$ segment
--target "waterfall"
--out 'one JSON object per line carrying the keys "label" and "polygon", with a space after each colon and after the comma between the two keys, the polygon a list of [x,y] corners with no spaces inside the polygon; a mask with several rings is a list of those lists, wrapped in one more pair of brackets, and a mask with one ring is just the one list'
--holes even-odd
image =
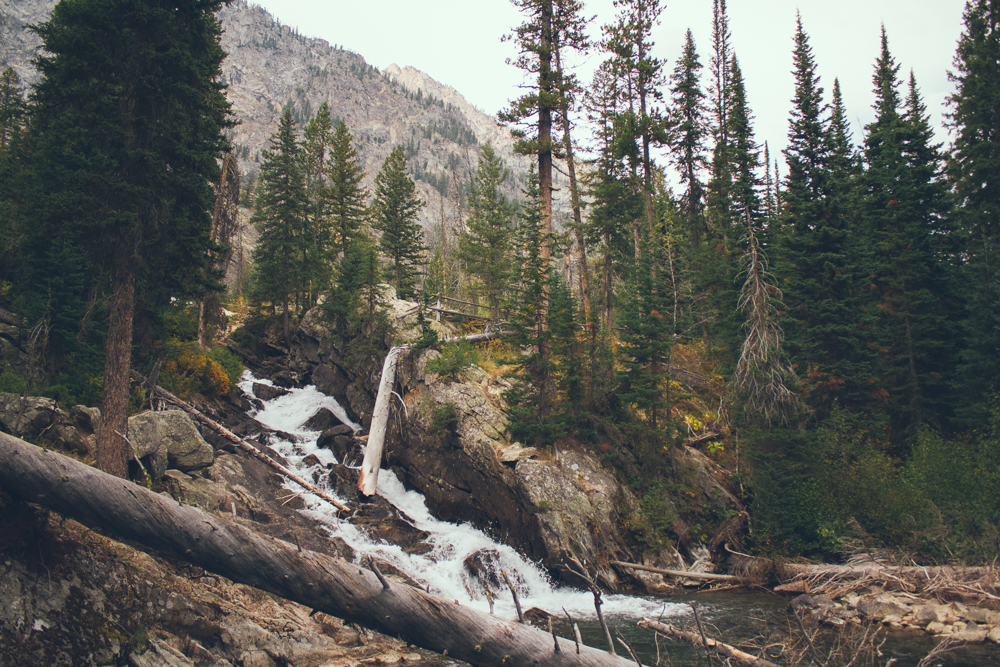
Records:
{"label": "waterfall", "polygon": [[[385,560],[433,593],[484,611],[489,611],[489,603],[465,567],[465,560],[471,555],[484,551],[492,554],[487,566],[505,570],[517,589],[523,610],[538,607],[552,613],[559,613],[564,609],[575,617],[588,618],[595,615],[593,596],[588,592],[553,584],[544,569],[523,557],[513,548],[495,541],[471,525],[440,521],[431,514],[421,493],[406,490],[392,471],[383,469],[378,474],[378,494],[395,506],[414,527],[430,534],[426,541],[433,547],[427,554],[406,554],[400,547],[372,540],[359,528],[346,521],[337,519],[334,508],[291,482],[286,482],[287,490],[301,494],[305,504],[303,512],[326,527],[331,536],[339,537],[354,549],[358,561],[368,554]],[[358,433],[362,426],[351,422],[341,405],[312,386],[288,389],[288,394],[263,403],[265,407],[249,415],[266,427],[293,436],[294,442],[272,436],[269,446],[283,457],[294,472],[310,480],[314,471],[305,460],[311,455],[318,459],[320,468],[338,462],[332,452],[315,444],[321,432],[307,430],[303,425],[322,408],[326,408]],[[605,615],[649,616],[685,614],[685,606],[646,598],[621,595],[607,595],[603,597]],[[499,617],[515,618],[516,614],[511,593],[505,588],[499,591],[494,610]],[[251,396],[253,382],[271,384],[268,380],[254,378],[248,371],[238,387]],[[336,497],[336,492],[326,486],[325,476],[320,476],[319,487]],[[356,466],[361,462],[347,462]]]}

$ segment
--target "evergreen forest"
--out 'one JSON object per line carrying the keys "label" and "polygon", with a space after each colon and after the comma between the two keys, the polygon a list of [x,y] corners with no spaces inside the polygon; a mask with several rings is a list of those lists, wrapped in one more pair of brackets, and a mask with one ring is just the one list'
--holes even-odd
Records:
{"label": "evergreen forest", "polygon": [[[393,332],[378,307],[390,285],[398,297],[431,306],[439,297],[465,301],[506,336],[487,345],[441,345],[429,332],[419,344],[441,346],[444,370],[476,362],[508,378],[509,430],[517,442],[550,450],[574,444],[592,448],[639,492],[644,515],[635,538],[651,546],[703,539],[730,516],[684,510],[690,484],[675,455],[692,441],[730,473],[728,484],[747,506],[742,546],[755,554],[832,558],[851,545],[891,549],[935,561],[993,561],[1000,551],[1000,276],[994,252],[1000,242],[1000,3],[967,0],[962,36],[950,70],[956,90],[946,103],[950,144],[937,143],[919,83],[892,54],[892,35],[882,30],[879,55],[867,73],[876,99],[874,120],[853,136],[839,81],[821,82],[806,26],[799,19],[787,60],[795,84],[785,148],[779,156],[758,141],[724,0],[713,0],[711,44],[697,45],[690,31],[673,63],[650,55],[665,6],[658,0],[615,0],[618,16],[593,39],[581,0],[512,0],[524,19],[511,33],[529,86],[499,114],[533,164],[526,184],[516,182],[500,152],[485,142],[470,182],[435,182],[436,191],[462,202],[463,220],[423,228],[417,174],[402,145],[392,146],[378,174],[365,175],[351,128],[324,104],[306,119],[284,110],[251,186],[235,166],[232,111],[220,79],[219,0],[61,0],[48,21],[34,27],[46,49],[35,61],[41,80],[28,90],[9,67],[0,76],[0,313],[23,329],[32,361],[25,372],[0,365],[0,391],[48,395],[66,405],[102,405],[100,468],[124,476],[125,451],[113,432],[144,399],[128,382],[128,366],[156,367],[163,386],[182,395],[228,396],[243,369],[222,340],[228,316],[242,323],[232,337],[247,349],[288,349],[300,318],[317,306],[362,363],[378,365]],[[258,234],[249,273],[224,285],[242,216]],[[601,61],[591,81],[579,81],[569,64],[586,55]],[[554,198],[556,173],[566,185]]]}

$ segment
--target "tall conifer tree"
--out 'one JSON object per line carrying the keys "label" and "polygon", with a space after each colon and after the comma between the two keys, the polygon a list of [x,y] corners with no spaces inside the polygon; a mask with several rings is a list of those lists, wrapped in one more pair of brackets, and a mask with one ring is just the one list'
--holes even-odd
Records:
{"label": "tall conifer tree", "polygon": [[356,150],[353,145],[353,137],[345,122],[341,120],[337,123],[331,143],[330,156],[326,166],[327,184],[319,193],[325,203],[335,254],[346,257],[347,249],[354,238],[363,232],[370,213],[367,206],[368,190],[362,185],[364,173]]}
{"label": "tall conifer tree", "polygon": [[426,263],[423,256],[427,249],[423,242],[423,231],[417,219],[418,214],[424,203],[417,195],[416,186],[408,174],[406,157],[402,147],[397,145],[386,159],[375,181],[373,227],[381,233],[378,245],[380,251],[390,261],[385,274],[401,298],[411,298],[415,296],[418,268]]}
{"label": "tall conifer tree", "polygon": [[869,262],[878,316],[875,334],[878,353],[878,378],[889,422],[888,438],[896,448],[907,444],[922,423],[945,424],[951,415],[954,395],[950,388],[956,360],[957,320],[962,307],[954,288],[954,264],[957,260],[956,236],[951,227],[946,184],[940,176],[943,165],[912,75],[905,104],[899,93],[898,65],[889,51],[887,37],[883,27],[881,50],[874,73],[877,119],[866,127],[865,156],[868,168],[863,177],[863,214],[869,242],[876,250]]}
{"label": "tall conifer tree", "polygon": [[957,200],[957,223],[968,238],[968,260],[963,268],[969,297],[969,315],[965,323],[965,349],[961,375],[967,393],[962,412],[976,424],[982,424],[987,416],[984,397],[1000,389],[1000,271],[997,267],[1000,260],[1000,6],[993,0],[969,0],[963,13],[964,28],[957,49],[950,78],[956,85],[956,91],[948,100],[951,107],[949,118],[955,134],[953,154],[947,167]]}
{"label": "tall conifer tree", "polygon": [[677,168],[680,181],[685,189],[680,199],[690,237],[692,253],[698,255],[704,227],[705,186],[702,181],[707,164],[707,148],[705,143],[709,133],[705,95],[701,88],[700,77],[701,64],[698,57],[691,29],[686,32],[684,49],[670,78],[672,107],[669,116],[675,138],[670,145],[673,165]]}
{"label": "tall conifer tree", "polygon": [[282,308],[282,328],[286,343],[290,348],[291,342],[292,297],[302,290],[306,282],[305,253],[311,242],[307,225],[308,205],[300,144],[296,136],[296,127],[290,109],[286,109],[280,120],[278,130],[271,138],[271,150],[264,151],[255,210],[251,220],[260,234],[253,256],[256,288],[258,297]]}
{"label": "tall conifer tree", "polygon": [[48,21],[34,28],[42,39],[44,54],[35,61],[42,77],[35,89],[31,134],[37,179],[45,184],[33,206],[36,238],[49,234],[54,242],[65,240],[87,252],[91,266],[108,276],[110,319],[106,341],[101,426],[98,437],[97,464],[103,470],[123,477],[126,473],[127,430],[129,378],[137,283],[143,279],[160,288],[160,296],[200,295],[206,288],[212,191],[210,183],[216,181],[229,108],[221,81],[221,28],[216,17],[222,0],[65,0],[56,5]]}

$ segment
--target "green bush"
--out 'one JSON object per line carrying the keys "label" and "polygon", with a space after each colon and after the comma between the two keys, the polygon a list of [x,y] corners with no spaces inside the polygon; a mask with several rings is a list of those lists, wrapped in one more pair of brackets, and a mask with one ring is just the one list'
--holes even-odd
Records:
{"label": "green bush", "polygon": [[454,402],[447,402],[436,409],[431,421],[431,427],[435,429],[444,430],[450,430],[457,426],[460,416],[460,414]]}
{"label": "green bush", "polygon": [[25,382],[22,377],[10,370],[0,373],[0,393],[11,393],[20,394],[24,392],[25,386]]}
{"label": "green bush", "polygon": [[445,377],[455,379],[460,372],[470,366],[478,363],[478,352],[472,344],[464,339],[455,343],[448,343],[442,346],[441,355],[427,362],[427,370]]}

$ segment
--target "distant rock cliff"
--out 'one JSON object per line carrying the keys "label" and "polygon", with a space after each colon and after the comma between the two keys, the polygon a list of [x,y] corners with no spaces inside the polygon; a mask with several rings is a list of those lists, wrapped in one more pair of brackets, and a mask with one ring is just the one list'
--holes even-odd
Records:
{"label": "distant rock cliff", "polygon": [[[476,169],[480,146],[489,140],[508,161],[515,178],[508,185],[508,196],[517,197],[526,179],[528,160],[512,155],[513,142],[507,129],[498,125],[496,119],[473,106],[457,91],[412,68],[392,65],[383,72],[368,64],[361,55],[331,45],[326,40],[303,37],[258,6],[239,0],[223,8],[219,15],[224,27],[222,46],[229,54],[223,65],[223,74],[239,125],[233,129],[231,139],[239,152],[242,173],[251,178],[259,171],[261,151],[267,148],[284,108],[290,108],[301,127],[327,101],[334,119],[343,119],[351,130],[370,185],[394,145],[404,146],[411,172],[427,205],[421,214],[425,229],[439,229],[442,218],[453,227],[462,217],[464,186]],[[12,66],[27,84],[38,79],[30,63],[41,43],[25,26],[46,20],[56,0],[0,0],[0,67]]]}

